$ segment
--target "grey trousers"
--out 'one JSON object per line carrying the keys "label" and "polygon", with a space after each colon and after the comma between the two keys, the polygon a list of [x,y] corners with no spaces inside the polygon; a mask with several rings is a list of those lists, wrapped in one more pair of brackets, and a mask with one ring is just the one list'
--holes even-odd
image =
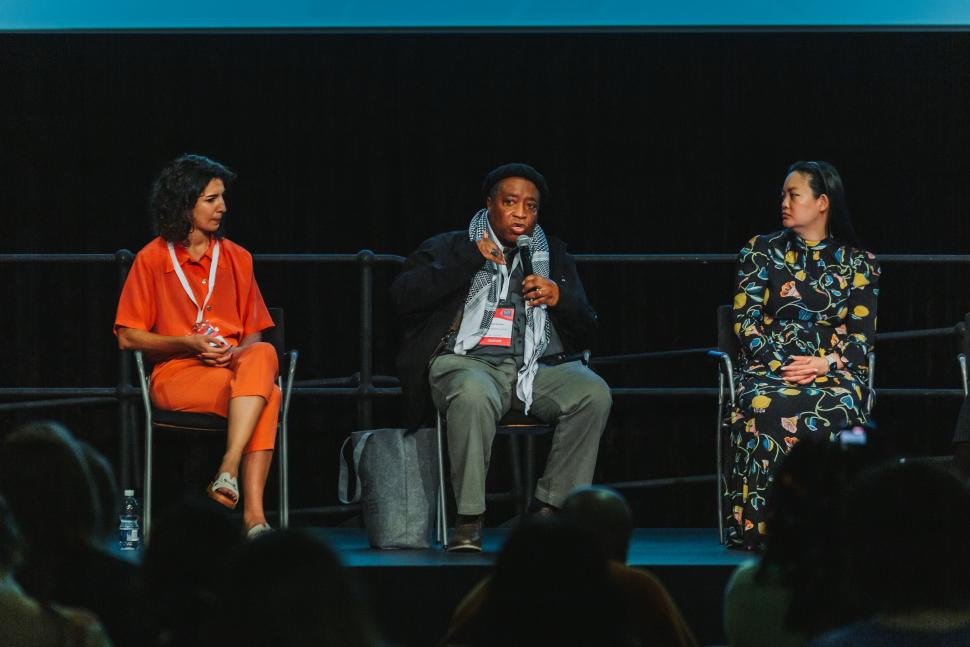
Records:
{"label": "grey trousers", "polygon": [[[436,358],[430,368],[429,380],[434,404],[447,420],[447,433],[452,482],[458,506],[458,515],[477,515],[485,512],[485,481],[497,421],[514,406],[521,411],[523,405],[514,394],[517,375],[515,360],[510,357],[498,366],[467,356],[445,354]],[[573,488],[591,483],[597,458],[600,438],[605,427],[612,404],[610,390],[605,381],[588,368],[577,361],[550,367],[540,367],[534,381],[531,414],[542,420],[556,425],[546,467],[536,486],[535,497],[542,502],[559,507]]]}

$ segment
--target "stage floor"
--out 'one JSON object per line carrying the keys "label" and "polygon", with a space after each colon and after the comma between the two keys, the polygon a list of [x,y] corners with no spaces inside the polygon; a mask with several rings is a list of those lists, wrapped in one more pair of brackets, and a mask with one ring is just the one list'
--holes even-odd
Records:
{"label": "stage floor", "polygon": [[[504,528],[485,529],[483,554],[449,555],[439,548],[424,550],[379,550],[368,547],[365,530],[353,528],[317,528],[307,530],[325,541],[336,550],[344,563],[356,572],[385,638],[399,645],[434,645],[444,632],[453,609],[471,587],[488,573],[501,546],[511,531]],[[715,529],[636,529],[631,543],[628,562],[632,566],[649,569],[665,583],[702,645],[723,644],[722,606],[724,586],[736,566],[753,556],[740,552],[727,550],[719,544]]]}
{"label": "stage floor", "polygon": [[[511,531],[505,528],[486,528],[484,534],[483,553],[470,555],[448,554],[439,548],[424,550],[380,550],[369,548],[364,530],[355,528],[316,528],[309,531],[325,541],[338,552],[345,564],[350,567],[415,567],[452,566],[459,564],[470,566],[490,566]],[[641,528],[634,530],[627,563],[632,566],[736,566],[751,557],[743,552],[726,550],[718,542],[716,529]]]}

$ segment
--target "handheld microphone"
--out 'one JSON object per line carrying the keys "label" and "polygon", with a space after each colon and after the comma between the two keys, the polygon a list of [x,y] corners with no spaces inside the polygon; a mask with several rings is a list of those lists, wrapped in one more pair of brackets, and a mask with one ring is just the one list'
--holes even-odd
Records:
{"label": "handheld microphone", "polygon": [[533,270],[529,248],[532,239],[527,235],[524,234],[517,237],[516,241],[516,245],[519,251],[520,256],[523,268],[524,276],[528,276],[534,274]]}

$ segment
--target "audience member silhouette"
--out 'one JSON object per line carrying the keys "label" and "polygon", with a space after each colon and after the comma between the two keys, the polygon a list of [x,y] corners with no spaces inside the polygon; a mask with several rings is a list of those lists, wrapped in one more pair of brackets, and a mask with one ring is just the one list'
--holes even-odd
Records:
{"label": "audience member silhouette", "polygon": [[[648,572],[626,566],[628,550],[633,531],[632,515],[624,499],[616,491],[600,486],[589,486],[576,489],[565,500],[558,521],[580,530],[607,561],[608,578],[615,589],[619,614],[616,623],[623,633],[621,640],[631,639],[631,644],[684,647],[696,645],[696,640],[677,607],[661,582]],[[457,607],[447,634],[441,642],[445,645],[472,644],[481,634],[483,626],[483,609],[494,587],[491,575],[478,584]],[[568,576],[569,564],[564,562],[558,566]]]}
{"label": "audience member silhouette", "polygon": [[617,586],[626,611],[627,622],[640,644],[657,646],[688,647],[698,644],[677,606],[660,580],[647,571],[627,566],[628,552],[633,532],[633,518],[627,503],[619,493],[604,486],[590,486],[577,489],[566,498],[562,510],[563,520],[590,534],[598,544],[609,561],[610,576]]}
{"label": "audience member silhouette", "polygon": [[95,531],[95,536],[105,546],[113,545],[118,539],[118,521],[121,504],[118,487],[114,477],[112,467],[106,457],[88,443],[81,441],[79,444],[95,486],[96,497],[100,508],[100,522]]}
{"label": "audience member silhouette", "polygon": [[235,554],[222,596],[217,602],[219,609],[218,643],[238,647],[316,647],[323,645],[338,645],[342,647],[368,647],[377,645],[376,631],[352,580],[335,555],[326,545],[299,531],[282,530],[264,535],[246,543]]}
{"label": "audience member silhouette", "polygon": [[501,645],[505,647],[520,645],[637,645],[626,622],[624,609],[601,548],[589,534],[556,518],[534,518],[516,529],[507,540],[496,562],[494,574],[472,591],[457,611],[452,629],[441,643],[447,645]]}
{"label": "audience member silhouette", "polygon": [[212,619],[222,613],[226,601],[220,598],[222,585],[230,575],[229,562],[232,551],[244,542],[237,525],[223,510],[204,498],[179,504],[159,517],[152,527],[152,535],[142,563],[150,621],[151,645],[158,647],[169,646],[189,647],[216,643]]}
{"label": "audience member silhouette", "polygon": [[25,594],[14,578],[14,573],[21,560],[24,547],[21,536],[5,500],[0,496],[0,645],[22,647],[110,647],[110,642],[96,618],[88,612],[49,604],[42,604]]}
{"label": "audience member silhouette", "polygon": [[22,530],[26,547],[24,565],[18,573],[18,580],[28,594],[45,604],[55,603],[86,608],[96,614],[104,625],[113,643],[119,647],[144,645],[142,630],[143,607],[137,567],[109,553],[98,541],[101,513],[93,480],[79,444],[62,425],[52,422],[34,422],[16,429],[7,438],[0,449],[0,494],[5,496]]}
{"label": "audience member silhouette", "polygon": [[729,644],[756,647],[792,647],[803,644],[812,636],[857,617],[859,611],[844,588],[844,498],[852,478],[873,456],[873,449],[862,446],[846,446],[818,438],[806,438],[797,444],[778,466],[766,512],[767,540],[762,556],[739,567],[727,585],[724,610],[725,630]]}
{"label": "audience member silhouette", "polygon": [[851,595],[866,605],[866,619],[821,636],[810,644],[814,647],[845,647],[859,645],[930,647],[970,646],[970,555],[965,544],[970,533],[970,493],[957,477],[931,465],[918,463],[904,463],[881,467],[861,475],[848,497],[846,523],[847,576]]}

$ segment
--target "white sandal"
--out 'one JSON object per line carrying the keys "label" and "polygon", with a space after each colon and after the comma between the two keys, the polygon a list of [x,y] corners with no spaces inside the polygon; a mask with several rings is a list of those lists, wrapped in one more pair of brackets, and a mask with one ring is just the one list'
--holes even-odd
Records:
{"label": "white sandal", "polygon": [[275,530],[267,524],[261,523],[253,526],[246,531],[245,538],[248,540],[253,540],[265,534],[273,532]]}
{"label": "white sandal", "polygon": [[[239,501],[239,495],[238,482],[236,477],[232,477],[228,472],[222,472],[214,481],[210,483],[207,489],[207,496],[233,511]],[[233,496],[228,496],[219,490],[228,490]]]}

